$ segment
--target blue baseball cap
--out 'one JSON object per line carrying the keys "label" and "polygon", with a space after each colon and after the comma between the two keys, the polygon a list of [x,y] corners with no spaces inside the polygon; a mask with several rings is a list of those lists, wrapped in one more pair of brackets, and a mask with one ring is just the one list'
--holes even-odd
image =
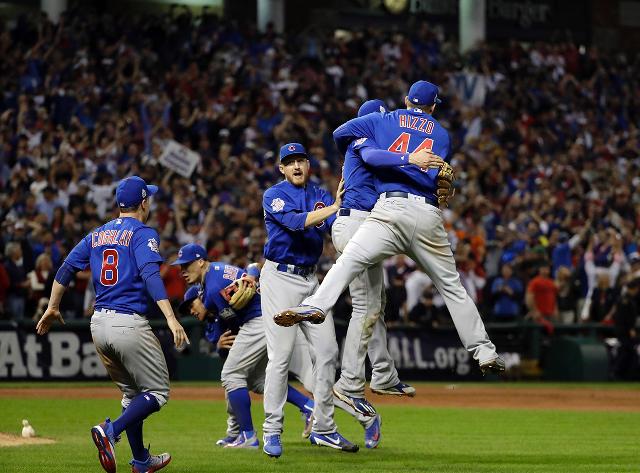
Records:
{"label": "blue baseball cap", "polygon": [[147,185],[145,181],[138,176],[130,176],[120,181],[116,189],[116,201],[119,207],[126,208],[136,207],[138,205],[146,198],[157,193],[158,191],[158,187],[154,185]]}
{"label": "blue baseball cap", "polygon": [[429,105],[441,103],[441,100],[438,98],[439,88],[435,85],[427,81],[421,80],[416,82],[410,87],[408,95],[409,100],[412,104],[419,105]]}
{"label": "blue baseball cap", "polygon": [[207,255],[206,251],[203,247],[199,245],[194,243],[184,245],[178,252],[178,258],[170,265],[179,265],[189,263],[199,259],[206,259]]}
{"label": "blue baseball cap", "polygon": [[288,143],[281,147],[280,152],[280,162],[284,161],[288,157],[296,155],[301,155],[308,159],[308,154],[307,156],[306,150],[302,144],[298,143]]}
{"label": "blue baseball cap", "polygon": [[201,289],[201,285],[199,283],[188,288],[184,295],[183,301],[180,304],[178,308],[178,312],[183,315],[189,315],[192,302],[198,297]]}
{"label": "blue baseball cap", "polygon": [[359,108],[357,116],[360,117],[373,113],[379,112],[382,113],[388,111],[383,101],[379,99],[372,99],[374,100],[369,100],[363,103]]}

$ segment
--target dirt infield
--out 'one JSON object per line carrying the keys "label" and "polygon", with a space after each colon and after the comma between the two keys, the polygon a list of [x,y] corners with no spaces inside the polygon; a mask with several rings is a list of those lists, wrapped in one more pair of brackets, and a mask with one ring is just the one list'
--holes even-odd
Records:
{"label": "dirt infield", "polygon": [[52,444],[56,442],[52,439],[35,437],[36,438],[24,438],[20,436],[4,433],[0,432],[0,447],[12,447],[26,445],[33,445]]}
{"label": "dirt infield", "polygon": [[[582,388],[578,386],[574,388],[510,386],[483,386],[458,384],[446,385],[418,386],[416,398],[400,398],[392,396],[380,396],[367,392],[368,399],[375,404],[432,407],[501,408],[526,409],[546,409],[592,411],[609,411],[640,412],[640,391],[611,388],[604,389]],[[47,398],[68,399],[119,398],[119,391],[114,387],[74,387],[60,388],[35,387],[31,388],[0,388],[0,398]],[[171,400],[224,400],[224,390],[220,387],[191,387],[180,386],[172,388]]]}

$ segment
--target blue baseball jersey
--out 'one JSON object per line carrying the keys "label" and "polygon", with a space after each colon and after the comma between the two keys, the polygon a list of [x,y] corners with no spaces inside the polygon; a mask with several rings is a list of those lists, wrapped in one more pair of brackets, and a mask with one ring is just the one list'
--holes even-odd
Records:
{"label": "blue baseball jersey", "polygon": [[303,187],[297,187],[285,180],[266,190],[263,197],[263,206],[267,235],[264,251],[265,258],[276,262],[304,266],[311,266],[316,265],[323,251],[323,233],[329,230],[335,219],[333,215],[319,225],[305,229],[304,225],[308,213],[333,204],[333,198],[327,191],[310,182]]}
{"label": "blue baseball jersey", "polygon": [[162,263],[163,259],[159,252],[160,239],[158,233],[135,218],[126,217],[115,219],[96,229],[83,238],[68,255],[65,262],[77,271],[90,267],[96,295],[95,309],[110,309],[122,312],[132,312],[145,315],[148,311],[148,301],[145,283],[141,276],[141,270],[149,263]]}
{"label": "blue baseball jersey", "polygon": [[216,323],[236,331],[240,326],[250,319],[261,316],[261,303],[259,294],[255,295],[246,307],[240,310],[235,310],[228,306],[234,287],[232,282],[246,274],[245,270],[241,268],[221,262],[211,262],[209,269],[205,276],[202,291],[202,300],[207,310],[216,314]]}
{"label": "blue baseball jersey", "polygon": [[[379,148],[400,153],[412,152],[425,148],[440,156],[446,161],[450,161],[450,139],[447,131],[430,115],[418,109],[404,109],[386,113],[374,113],[351,120],[334,130],[334,138],[339,149],[344,152],[353,139],[356,144],[362,146],[369,140],[373,140]],[[436,194],[438,169],[430,169],[423,171],[414,165],[405,165],[375,170],[377,192],[401,191],[424,196],[433,202],[437,202]]]}
{"label": "blue baseball jersey", "polygon": [[374,140],[369,139],[361,143],[351,142],[348,147],[345,156],[343,169],[344,187],[345,191],[342,203],[342,208],[354,209],[364,211],[371,211],[375,204],[379,196],[375,182],[375,177],[372,170],[365,163],[359,154],[361,149],[368,146],[378,148]]}

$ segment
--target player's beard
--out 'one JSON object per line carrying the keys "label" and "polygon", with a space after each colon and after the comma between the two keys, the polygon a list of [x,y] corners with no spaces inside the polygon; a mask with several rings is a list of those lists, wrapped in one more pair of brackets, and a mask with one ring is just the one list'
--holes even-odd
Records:
{"label": "player's beard", "polygon": [[305,186],[309,178],[309,174],[302,171],[302,174],[298,176],[292,174],[291,179],[292,184],[296,186],[303,187]]}

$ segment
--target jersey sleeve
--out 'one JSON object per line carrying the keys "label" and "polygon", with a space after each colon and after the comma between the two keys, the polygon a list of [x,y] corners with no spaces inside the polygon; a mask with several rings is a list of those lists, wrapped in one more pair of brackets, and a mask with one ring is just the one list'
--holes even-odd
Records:
{"label": "jersey sleeve", "polygon": [[[330,193],[324,189],[320,189],[321,195],[321,201],[328,207],[334,203],[334,199]],[[325,220],[322,225],[317,227],[324,231],[328,231],[331,229],[332,225],[336,219],[336,214],[333,214]]]}
{"label": "jersey sleeve", "polygon": [[374,167],[381,168],[403,166],[409,164],[409,153],[399,153],[381,149],[367,144],[368,138],[360,138],[353,143],[362,142],[362,145],[354,146],[354,151],[358,152],[366,164]]}
{"label": "jersey sleeve", "polygon": [[230,285],[237,279],[241,277],[245,274],[244,269],[231,265],[225,265],[217,269],[214,267],[210,268],[210,273],[206,277],[203,303],[208,311],[215,311],[219,317],[224,318],[224,314],[229,313],[234,310],[229,305],[228,301],[231,296]]}
{"label": "jersey sleeve", "polygon": [[301,212],[294,208],[284,194],[270,188],[263,196],[263,208],[266,216],[268,215],[281,225],[292,231],[300,231],[304,230],[305,220],[306,222],[307,212]]}
{"label": "jersey sleeve", "polygon": [[216,317],[213,322],[207,322],[205,328],[205,338],[211,343],[215,345],[218,341],[220,337],[223,332],[222,331],[221,323],[218,317]]}
{"label": "jersey sleeve", "polygon": [[334,140],[341,154],[345,154],[348,147],[349,143],[358,138],[364,138],[375,139],[375,124],[381,114],[373,113],[368,115],[350,120],[337,128],[333,133]]}
{"label": "jersey sleeve", "polygon": [[81,271],[87,268],[89,265],[91,253],[90,248],[91,248],[90,241],[90,235],[84,238],[76,245],[65,259],[65,263],[72,267],[75,271]]}
{"label": "jersey sleeve", "polygon": [[131,243],[132,250],[136,261],[137,268],[140,270],[148,263],[156,263],[160,264],[164,261],[159,251],[160,239],[158,234],[155,230],[148,227],[143,227],[134,233]]}

